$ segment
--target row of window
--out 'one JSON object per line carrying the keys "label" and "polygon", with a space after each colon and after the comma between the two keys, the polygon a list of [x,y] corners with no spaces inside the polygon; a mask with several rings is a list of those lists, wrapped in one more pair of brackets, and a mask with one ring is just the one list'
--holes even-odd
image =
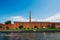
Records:
{"label": "row of window", "polygon": [[[47,28],[55,28],[55,26],[53,25],[48,25]],[[23,25],[21,25],[20,24],[19,29],[22,29],[23,27]],[[38,28],[39,27],[35,25],[34,28]],[[9,29],[8,25],[6,28],[7,29]],[[44,28],[44,26],[41,26],[41,28]],[[2,27],[3,26],[0,26],[0,30]]]}

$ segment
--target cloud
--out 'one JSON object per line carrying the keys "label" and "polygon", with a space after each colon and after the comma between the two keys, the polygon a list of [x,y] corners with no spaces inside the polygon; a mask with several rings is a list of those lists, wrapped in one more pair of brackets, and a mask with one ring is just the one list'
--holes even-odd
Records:
{"label": "cloud", "polygon": [[[8,20],[17,21],[28,22],[29,20],[30,19],[24,18],[21,16],[13,16],[6,19]],[[32,19],[32,21],[37,21],[34,19]]]}
{"label": "cloud", "polygon": [[41,21],[48,21],[55,22],[59,22],[60,20],[60,13],[58,13],[54,15],[46,18]]}
{"label": "cloud", "polygon": [[[40,20],[32,19],[32,21],[42,21],[53,22],[60,22],[60,13],[58,13],[56,14],[51,16],[44,19],[38,19]],[[21,16],[13,16],[11,17],[10,17],[6,20],[11,20],[12,22],[17,21],[18,21],[21,22],[19,21],[24,22],[28,22],[30,20]]]}
{"label": "cloud", "polygon": [[28,21],[28,19],[24,18],[21,16],[11,16],[13,17],[9,17],[8,20],[17,21],[22,21],[25,22],[23,21]]}

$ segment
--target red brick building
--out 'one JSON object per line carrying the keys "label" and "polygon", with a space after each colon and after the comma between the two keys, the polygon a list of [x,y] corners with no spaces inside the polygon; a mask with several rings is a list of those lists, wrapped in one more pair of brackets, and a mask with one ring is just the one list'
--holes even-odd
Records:
{"label": "red brick building", "polygon": [[[28,22],[14,22],[14,24],[1,24],[0,22],[0,29],[3,29],[4,30],[10,28],[8,29],[14,30],[12,29],[24,28],[60,28],[60,22],[33,22],[31,21],[32,17],[31,16],[31,11],[30,13],[30,21]],[[1,27],[2,27],[3,28],[1,28]]]}

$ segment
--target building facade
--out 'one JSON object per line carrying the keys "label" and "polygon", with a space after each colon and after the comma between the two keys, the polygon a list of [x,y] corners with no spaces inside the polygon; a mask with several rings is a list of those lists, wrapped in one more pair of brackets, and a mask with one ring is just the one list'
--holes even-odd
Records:
{"label": "building facade", "polygon": [[1,24],[0,22],[0,29],[2,30],[3,29],[4,30],[9,29],[14,30],[12,29],[24,28],[28,29],[29,28],[40,28],[38,29],[43,28],[60,28],[60,22],[34,22],[30,20],[32,20],[32,16],[30,11],[29,22],[16,22],[15,20],[14,24]]}

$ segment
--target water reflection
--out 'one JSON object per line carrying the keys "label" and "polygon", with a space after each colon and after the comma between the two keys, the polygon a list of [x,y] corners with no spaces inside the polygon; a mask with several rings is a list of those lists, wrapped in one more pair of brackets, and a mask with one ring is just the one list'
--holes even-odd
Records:
{"label": "water reflection", "polygon": [[0,33],[0,40],[60,40],[60,32],[42,32],[40,33]]}

